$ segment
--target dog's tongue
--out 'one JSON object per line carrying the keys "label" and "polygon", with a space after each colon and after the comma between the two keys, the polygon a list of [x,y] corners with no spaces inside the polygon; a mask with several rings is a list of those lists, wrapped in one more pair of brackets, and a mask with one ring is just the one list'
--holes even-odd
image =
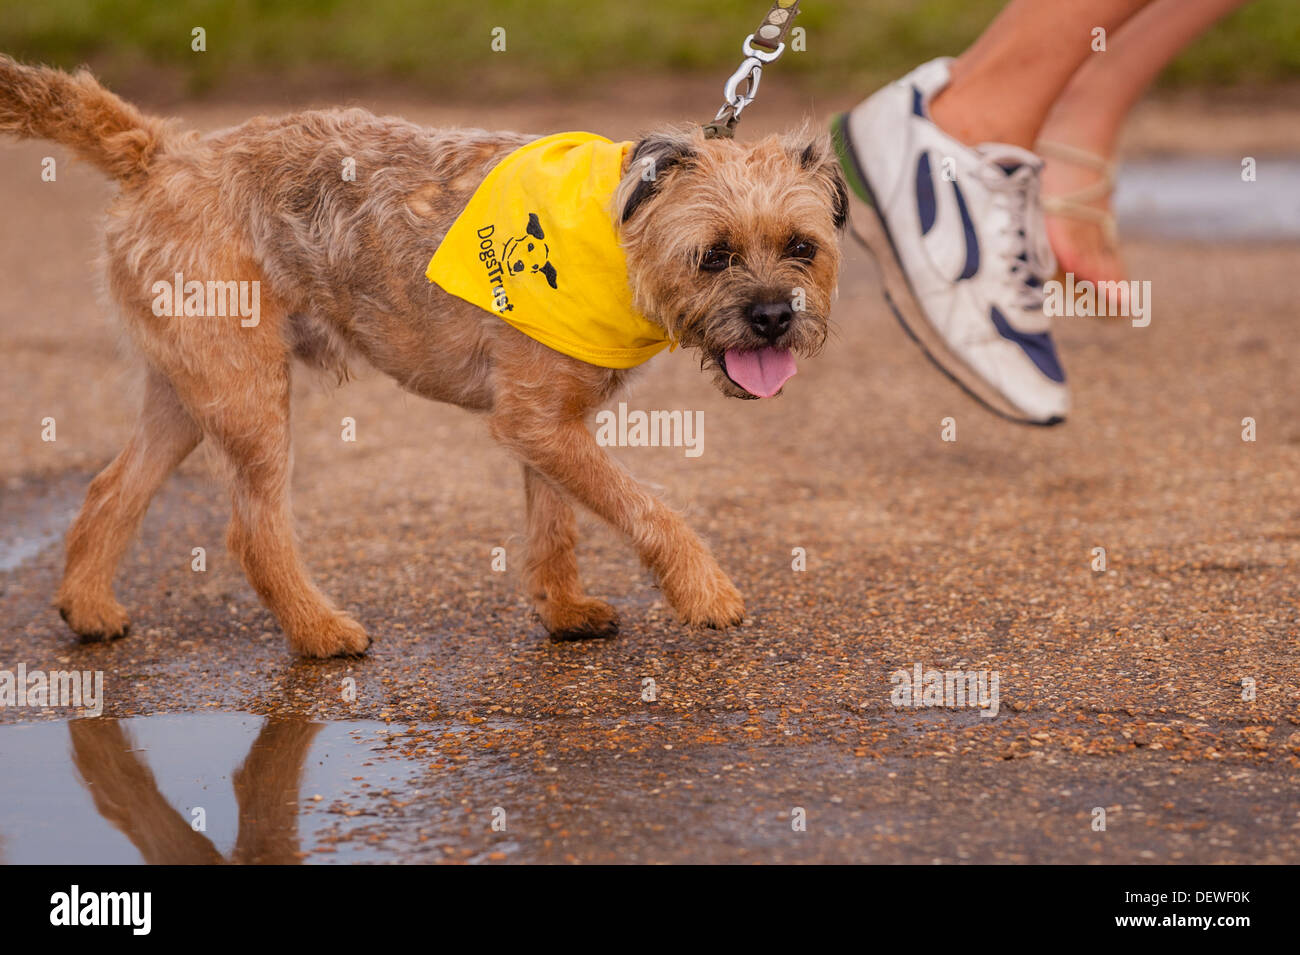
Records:
{"label": "dog's tongue", "polygon": [[770,347],[758,350],[746,351],[734,349],[728,350],[724,357],[727,374],[734,382],[756,397],[765,398],[775,396],[787,381],[797,373],[794,357],[788,349]]}

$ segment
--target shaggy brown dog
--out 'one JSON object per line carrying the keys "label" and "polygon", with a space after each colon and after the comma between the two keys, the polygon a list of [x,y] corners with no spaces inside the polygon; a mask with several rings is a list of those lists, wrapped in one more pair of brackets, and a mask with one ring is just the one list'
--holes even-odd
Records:
{"label": "shaggy brown dog", "polygon": [[[136,431],[125,449],[91,484],[86,503],[68,534],[66,571],[55,604],[84,641],[123,637],[130,622],[111,591],[114,571],[157,488],[205,436],[233,465],[233,516],[228,539],[248,578],[300,653],[312,656],[361,653],[371,643],[364,629],[314,587],[296,550],[289,509],[291,359],[345,374],[348,361],[360,356],[413,393],[486,414],[490,431],[523,464],[527,511],[526,581],[543,625],[558,638],[614,635],[618,618],[609,604],[583,594],[576,563],[575,500],[627,535],[683,622],[719,628],[742,620],[743,600],[704,544],[681,520],[605,454],[585,425],[586,417],[624,385],[629,372],[596,367],[551,350],[490,313],[444,291],[424,278],[429,258],[474,191],[498,161],[533,138],[519,134],[425,128],[355,109],[303,112],[280,119],[259,119],[202,137],[141,113],[98,85],[91,76],[25,66],[0,55],[0,132],[58,141],[122,185],[108,215],[105,263],[109,290],[147,365],[147,391]],[[675,129],[640,141],[630,154],[610,213],[618,223],[636,307],[700,356],[724,394],[749,397],[725,372],[725,352],[777,345],[807,357],[823,345],[839,261],[838,232],[846,214],[845,186],[826,137],[769,137],[750,146]],[[260,317],[253,327],[237,318],[198,321],[155,315],[152,286],[179,273],[191,279],[261,283]],[[648,182],[640,172],[643,158],[653,159],[657,175]],[[339,175],[348,158],[355,160],[356,182]],[[805,307],[792,312],[786,304],[801,287]]]}

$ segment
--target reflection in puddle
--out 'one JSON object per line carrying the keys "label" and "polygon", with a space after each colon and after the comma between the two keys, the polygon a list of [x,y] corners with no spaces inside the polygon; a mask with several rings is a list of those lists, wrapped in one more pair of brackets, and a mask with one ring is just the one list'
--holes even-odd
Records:
{"label": "reflection in puddle", "polygon": [[306,861],[381,861],[388,855],[372,842],[339,838],[366,821],[369,800],[399,786],[411,792],[409,781],[373,764],[378,753],[388,749],[395,728],[379,722],[320,723],[237,714],[163,715],[123,720],[105,718],[0,726],[0,804],[5,808],[0,830],[0,862],[9,863],[291,864]]}

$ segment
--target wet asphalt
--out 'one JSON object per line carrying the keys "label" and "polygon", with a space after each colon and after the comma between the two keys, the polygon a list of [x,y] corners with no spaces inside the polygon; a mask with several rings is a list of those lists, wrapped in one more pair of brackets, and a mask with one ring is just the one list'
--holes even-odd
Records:
{"label": "wet asphalt", "polygon": [[[1151,326],[1066,318],[1056,326],[1076,405],[1068,425],[1046,430],[1008,426],[979,410],[932,370],[883,305],[873,263],[849,248],[831,345],[770,402],[724,400],[684,353],[656,357],[623,400],[632,408],[703,411],[703,454],[688,458],[681,448],[623,448],[612,453],[689,517],[748,599],[745,625],[723,633],[681,627],[625,542],[585,515],[580,560],[587,589],[620,609],[623,630],[615,641],[559,645],[549,642],[520,593],[522,476],[473,415],[411,398],[369,371],[339,391],[305,371],[296,381],[294,506],[304,555],[319,584],[377,638],[365,660],[297,661],[223,546],[227,504],[217,462],[198,451],[158,495],[118,578],[117,596],[133,612],[133,634],[115,645],[78,647],[50,606],[62,561],[60,538],[92,477],[124,444],[138,400],[132,361],[94,293],[95,222],[109,191],[92,170],[61,162],[58,183],[40,182],[41,145],[1,149],[0,350],[4,357],[0,471],[0,668],[103,671],[104,716],[70,721],[66,709],[0,708],[0,765],[9,765],[0,808],[0,861],[193,861],[580,862],[1293,862],[1300,858],[1300,664],[1300,519],[1296,244],[1193,243],[1150,237],[1128,247],[1133,277],[1153,283]],[[916,667],[997,674],[997,715],[969,707],[895,707],[890,674]],[[556,105],[510,124],[541,129],[583,125],[579,105]],[[32,842],[29,826],[66,816],[86,838]],[[183,833],[198,804],[208,813],[208,845]],[[192,111],[199,124],[217,125],[232,111]],[[342,418],[357,420],[357,442],[341,441]],[[192,548],[206,548],[207,571],[191,571]],[[40,440],[44,417],[57,419],[57,441]],[[1243,441],[1243,418],[1255,419],[1255,441]],[[505,548],[505,571],[493,570],[493,548]]]}

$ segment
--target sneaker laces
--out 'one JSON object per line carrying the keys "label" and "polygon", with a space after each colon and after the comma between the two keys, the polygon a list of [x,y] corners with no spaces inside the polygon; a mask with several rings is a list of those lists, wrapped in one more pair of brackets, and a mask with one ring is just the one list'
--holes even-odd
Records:
{"label": "sneaker laces", "polygon": [[994,145],[979,149],[984,162],[977,167],[979,176],[992,195],[995,206],[1005,214],[996,234],[1002,239],[999,250],[1016,289],[1015,304],[1027,310],[1042,312],[1044,298],[1043,283],[1055,276],[1057,263],[1048,239],[1042,208],[1040,164],[1032,154],[1013,146]]}

